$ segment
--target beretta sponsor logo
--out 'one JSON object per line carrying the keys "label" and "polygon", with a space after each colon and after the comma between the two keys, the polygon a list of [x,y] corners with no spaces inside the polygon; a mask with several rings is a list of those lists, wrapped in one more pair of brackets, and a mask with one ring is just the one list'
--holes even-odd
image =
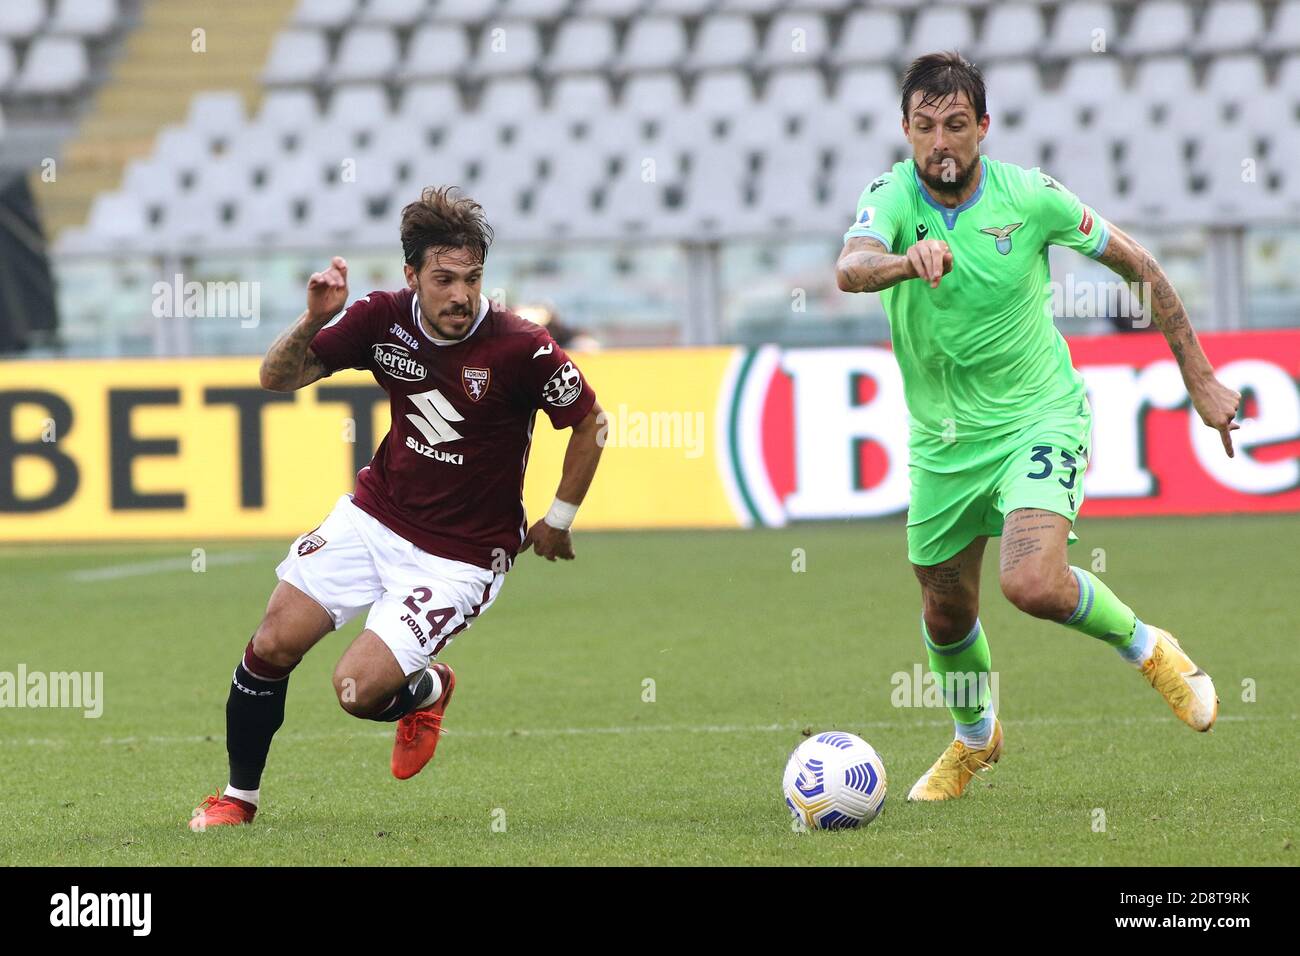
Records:
{"label": "beretta sponsor logo", "polygon": [[423,365],[411,356],[405,347],[389,343],[379,343],[372,348],[376,364],[392,377],[406,381],[419,381],[427,376],[427,370]]}

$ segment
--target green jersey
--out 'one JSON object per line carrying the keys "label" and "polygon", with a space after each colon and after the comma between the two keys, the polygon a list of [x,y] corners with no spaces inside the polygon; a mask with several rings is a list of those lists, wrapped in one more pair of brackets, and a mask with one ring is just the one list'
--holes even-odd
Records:
{"label": "green jersey", "polygon": [[954,209],[942,206],[923,188],[911,159],[897,164],[865,189],[859,200],[857,220],[844,237],[873,237],[897,255],[922,239],[944,240],[952,251],[953,267],[935,290],[921,279],[905,280],[881,292],[911,418],[912,462],[951,471],[960,455],[955,446],[1003,437],[1048,414],[1079,415],[1086,394],[1082,378],[1072,365],[1068,347],[1054,325],[1047,246],[1064,245],[1095,258],[1104,252],[1110,233],[1104,220],[1053,179],[1041,172],[981,157],[982,173],[976,193]]}

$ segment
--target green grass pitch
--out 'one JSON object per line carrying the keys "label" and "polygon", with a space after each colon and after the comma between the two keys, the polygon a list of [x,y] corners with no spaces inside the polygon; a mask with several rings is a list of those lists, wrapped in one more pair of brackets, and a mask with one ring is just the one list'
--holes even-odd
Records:
{"label": "green grass pitch", "polygon": [[[1251,865],[1296,863],[1299,802],[1295,551],[1300,516],[1082,521],[1071,560],[1088,565],[1104,550],[1104,579],[1147,620],[1171,629],[1215,679],[1223,704],[1215,732],[1200,736],[1182,725],[1134,670],[1102,643],[1018,614],[999,594],[995,541],[986,556],[982,619],[990,637],[1007,739],[1002,763],[960,802],[909,806],[905,793],[952,736],[946,710],[893,707],[891,676],[925,660],[918,631],[919,592],[905,559],[902,522],[820,524],[751,532],[577,534],[578,561],[551,565],[528,555],[510,575],[498,603],[442,655],[456,670],[459,684],[436,760],[414,780],[399,783],[388,771],[392,726],[351,719],[336,704],[329,681],[334,664],[362,621],[324,640],[292,675],[286,723],[273,746],[256,824],[192,835],[185,826],[194,805],[225,782],[224,707],[230,673],[264,606],[287,542],[5,547],[1,552],[0,671],[103,671],[104,711],[98,720],[70,710],[0,709],[0,860],[13,864],[417,864]],[[795,833],[780,795],[781,768],[804,729],[858,732],[879,750],[888,772],[889,797],[881,817],[858,832]],[[190,550],[206,547],[208,570],[190,570]],[[796,549],[803,549],[807,571],[795,573]]]}

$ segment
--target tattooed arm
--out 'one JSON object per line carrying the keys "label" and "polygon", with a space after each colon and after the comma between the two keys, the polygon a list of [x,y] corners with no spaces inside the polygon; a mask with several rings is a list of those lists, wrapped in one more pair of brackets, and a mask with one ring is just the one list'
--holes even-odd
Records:
{"label": "tattooed arm", "polygon": [[260,382],[263,388],[274,391],[294,391],[319,380],[329,374],[329,370],[310,348],[311,339],[347,304],[347,263],[340,257],[334,257],[329,270],[311,275],[308,285],[307,308],[290,327],[275,340],[268,350],[260,369]]}
{"label": "tattooed arm", "polygon": [[933,287],[937,287],[941,278],[952,269],[952,255],[946,243],[938,240],[925,240],[910,247],[905,255],[891,255],[880,241],[866,236],[856,236],[847,240],[837,262],[836,271],[838,288],[845,292],[879,292],[909,278],[924,278]]}
{"label": "tattooed arm", "polygon": [[1150,253],[1135,240],[1113,224],[1109,224],[1110,238],[1098,260],[1130,283],[1136,282],[1143,302],[1155,324],[1163,334],[1178,365],[1193,406],[1205,424],[1219,430],[1225,451],[1230,458],[1234,456],[1231,432],[1240,427],[1235,420],[1241,397],[1240,393],[1219,383],[1202,349],[1182,303],[1165,272]]}

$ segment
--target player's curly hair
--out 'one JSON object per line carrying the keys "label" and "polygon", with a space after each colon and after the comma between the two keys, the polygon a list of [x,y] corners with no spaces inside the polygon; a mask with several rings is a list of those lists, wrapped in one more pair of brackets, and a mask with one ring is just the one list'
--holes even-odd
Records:
{"label": "player's curly hair", "polygon": [[494,237],[493,230],[486,220],[481,206],[455,186],[433,187],[423,188],[420,199],[407,205],[402,210],[400,232],[405,262],[418,270],[424,263],[428,250],[467,248],[483,262]]}
{"label": "player's curly hair", "polygon": [[978,121],[986,114],[986,95],[984,79],[979,69],[955,51],[926,54],[917,58],[909,66],[903,80],[901,106],[904,117],[908,117],[913,93],[922,92],[922,103],[935,105],[959,93],[965,93],[974,109]]}

